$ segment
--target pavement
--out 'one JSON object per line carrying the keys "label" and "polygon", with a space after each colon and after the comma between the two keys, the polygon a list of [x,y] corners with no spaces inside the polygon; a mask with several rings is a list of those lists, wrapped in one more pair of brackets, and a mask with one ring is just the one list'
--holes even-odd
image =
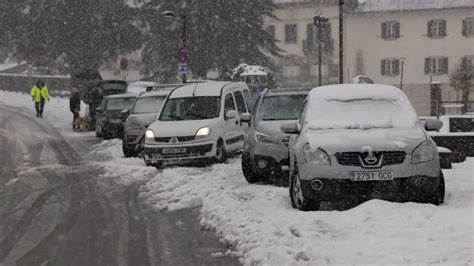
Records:
{"label": "pavement", "polygon": [[113,178],[105,179],[97,178],[105,172],[100,166],[100,158],[90,158],[86,155],[90,146],[100,142],[92,136],[81,138],[65,138],[44,120],[36,118],[30,111],[12,107],[0,106],[0,266],[15,265],[239,265],[237,257],[222,256],[229,248],[222,244],[214,233],[203,230],[199,222],[199,211],[195,209],[186,209],[170,212],[160,212],[150,207],[138,197],[142,183],[138,182],[126,185],[113,182]]}

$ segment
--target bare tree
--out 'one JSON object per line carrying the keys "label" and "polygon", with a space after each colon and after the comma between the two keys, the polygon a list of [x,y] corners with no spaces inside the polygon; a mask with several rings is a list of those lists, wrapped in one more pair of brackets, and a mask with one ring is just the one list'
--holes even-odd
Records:
{"label": "bare tree", "polygon": [[463,59],[460,64],[456,67],[455,71],[450,74],[450,82],[452,87],[456,90],[462,92],[462,100],[463,104],[462,111],[463,114],[468,111],[469,97],[472,88],[474,84],[474,69],[469,63],[468,65],[468,60]]}

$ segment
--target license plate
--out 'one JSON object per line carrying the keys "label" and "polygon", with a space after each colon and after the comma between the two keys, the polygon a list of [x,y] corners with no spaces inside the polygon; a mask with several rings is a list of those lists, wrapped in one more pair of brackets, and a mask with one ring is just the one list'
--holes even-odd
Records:
{"label": "license plate", "polygon": [[392,171],[366,171],[364,172],[352,172],[352,180],[355,181],[378,181],[389,180],[393,180],[394,176]]}
{"label": "license plate", "polygon": [[162,150],[162,154],[179,154],[186,153],[186,148],[163,148]]}

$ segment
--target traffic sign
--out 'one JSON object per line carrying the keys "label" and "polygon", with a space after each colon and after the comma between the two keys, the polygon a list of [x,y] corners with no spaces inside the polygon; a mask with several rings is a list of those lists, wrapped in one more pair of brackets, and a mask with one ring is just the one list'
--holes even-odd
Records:
{"label": "traffic sign", "polygon": [[188,58],[187,51],[186,47],[185,46],[181,46],[178,51],[178,63],[183,64],[187,63]]}
{"label": "traffic sign", "polygon": [[124,71],[128,69],[128,60],[127,58],[123,58],[120,60],[120,64],[121,70],[123,70]]}
{"label": "traffic sign", "polygon": [[179,63],[178,66],[178,73],[181,74],[187,74],[189,72],[189,68],[188,64],[184,63]]}

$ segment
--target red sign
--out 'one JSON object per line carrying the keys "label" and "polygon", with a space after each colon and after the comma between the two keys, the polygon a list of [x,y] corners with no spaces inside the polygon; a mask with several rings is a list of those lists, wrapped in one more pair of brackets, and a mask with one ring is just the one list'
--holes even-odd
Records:
{"label": "red sign", "polygon": [[178,51],[178,63],[183,64],[187,63],[188,57],[187,50],[185,46],[181,46]]}
{"label": "red sign", "polygon": [[126,58],[122,58],[120,62],[120,66],[122,70],[125,70],[123,71],[127,70],[128,66],[128,60]]}

